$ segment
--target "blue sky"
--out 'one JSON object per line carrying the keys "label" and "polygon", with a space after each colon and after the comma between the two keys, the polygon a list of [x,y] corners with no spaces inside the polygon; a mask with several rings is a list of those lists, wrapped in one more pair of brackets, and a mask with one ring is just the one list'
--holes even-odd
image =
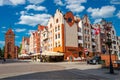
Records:
{"label": "blue sky", "polygon": [[30,32],[37,30],[37,24],[46,25],[47,25],[48,19],[49,21],[50,16],[54,15],[56,9],[60,9],[64,15],[67,11],[72,11],[74,15],[78,16],[81,18],[86,14],[88,15],[90,20],[92,24],[95,23],[99,22],[102,18],[106,18],[105,19],[112,22],[116,31],[117,36],[120,36],[120,6],[120,0],[0,0],[0,35],[1,33],[0,40],[0,47],[4,46],[4,40],[5,32],[10,28],[12,28],[13,29],[16,36],[15,37],[15,44],[19,46],[20,42],[21,43],[23,35],[24,36],[30,36]]}

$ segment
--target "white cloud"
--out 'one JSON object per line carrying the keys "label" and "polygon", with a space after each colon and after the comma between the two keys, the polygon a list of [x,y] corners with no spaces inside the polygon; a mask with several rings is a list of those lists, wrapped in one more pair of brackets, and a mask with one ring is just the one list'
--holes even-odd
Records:
{"label": "white cloud", "polygon": [[110,3],[113,4],[120,4],[120,0],[110,0]]}
{"label": "white cloud", "polygon": [[27,14],[27,11],[20,11],[20,14],[23,15]]}
{"label": "white cloud", "polygon": [[72,11],[72,12],[76,12],[77,13],[81,12],[86,8],[80,4],[85,3],[88,1],[86,0],[76,0],[70,1],[72,0],[66,0],[66,9],[68,9]]}
{"label": "white cloud", "polygon": [[120,10],[117,14],[118,18],[120,18]]}
{"label": "white cloud", "polygon": [[5,42],[6,41],[0,41],[0,45],[4,46]]}
{"label": "white cloud", "polygon": [[2,33],[6,33],[6,31],[1,31]]}
{"label": "white cloud", "polygon": [[23,28],[21,29],[22,28],[18,28],[14,30],[17,32],[23,32],[27,30]]}
{"label": "white cloud", "polygon": [[38,24],[45,25],[47,24],[47,22],[49,19],[51,15],[49,14],[36,14],[32,15],[21,15],[20,20],[17,24],[23,24],[31,26],[34,26]]}
{"label": "white cloud", "polygon": [[25,34],[30,35],[31,33],[37,31],[35,30],[29,30],[28,33]]}
{"label": "white cloud", "polygon": [[0,0],[0,6],[4,5],[3,4],[3,0]]}
{"label": "white cloud", "polygon": [[91,8],[88,8],[87,12],[91,13],[91,16],[94,18],[105,18],[112,17],[114,12],[115,12],[116,8],[113,6],[104,6],[99,9],[100,8],[94,8],[94,9],[90,7]]}
{"label": "white cloud", "polygon": [[15,38],[19,38],[19,36],[15,36]]}
{"label": "white cloud", "polygon": [[25,0],[10,0],[8,1],[12,2],[13,5],[24,4],[25,4]]}
{"label": "white cloud", "polygon": [[46,7],[33,5],[29,5],[26,7],[24,8],[28,10],[32,9],[36,11],[46,11]]}
{"label": "white cloud", "polygon": [[60,0],[54,0],[54,3],[57,5],[63,6],[64,5],[62,1]]}
{"label": "white cloud", "polygon": [[31,3],[36,4],[40,4],[44,2],[46,0],[27,0]]}
{"label": "white cloud", "polygon": [[4,26],[1,28],[5,29],[7,27]]}
{"label": "white cloud", "polygon": [[102,19],[96,19],[94,22],[94,23],[98,23],[101,22]]}
{"label": "white cloud", "polygon": [[21,4],[25,4],[26,0],[0,0],[0,6],[7,5],[16,5],[14,6]]}

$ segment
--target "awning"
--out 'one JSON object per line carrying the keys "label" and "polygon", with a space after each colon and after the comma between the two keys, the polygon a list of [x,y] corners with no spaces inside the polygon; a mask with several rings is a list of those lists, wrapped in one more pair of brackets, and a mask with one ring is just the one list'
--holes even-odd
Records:
{"label": "awning", "polygon": [[20,58],[21,57],[31,57],[27,54],[22,54],[17,56]]}
{"label": "awning", "polygon": [[41,53],[41,55],[52,56],[63,56],[64,54],[65,53],[57,52],[53,52],[45,51]]}
{"label": "awning", "polygon": [[44,55],[49,56],[63,56],[65,54],[60,52],[55,52],[45,51],[41,53],[35,53],[30,56],[37,56],[41,55],[46,56]]}
{"label": "awning", "polygon": [[41,54],[39,53],[35,53],[33,54],[29,55],[31,56],[36,56]]}

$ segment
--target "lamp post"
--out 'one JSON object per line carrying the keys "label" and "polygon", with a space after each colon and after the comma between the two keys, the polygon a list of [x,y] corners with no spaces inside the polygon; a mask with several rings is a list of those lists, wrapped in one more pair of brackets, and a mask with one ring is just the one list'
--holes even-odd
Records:
{"label": "lamp post", "polygon": [[110,26],[106,26],[107,36],[108,37],[107,40],[106,44],[108,45],[109,51],[109,55],[110,65],[109,66],[110,70],[110,74],[114,74],[113,63],[112,65],[111,53],[110,49],[112,44],[112,42],[110,38],[110,34],[111,28]]}

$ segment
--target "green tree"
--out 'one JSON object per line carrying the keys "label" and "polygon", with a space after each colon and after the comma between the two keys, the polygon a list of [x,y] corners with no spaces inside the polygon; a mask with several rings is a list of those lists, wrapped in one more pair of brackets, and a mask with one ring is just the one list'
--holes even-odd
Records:
{"label": "green tree", "polygon": [[20,49],[19,47],[18,53],[20,54],[22,53],[20,53],[22,48],[22,44],[20,44]]}
{"label": "green tree", "polygon": [[0,57],[2,57],[2,49],[0,47]]}
{"label": "green tree", "polygon": [[4,57],[4,55],[5,47],[3,46],[2,50],[0,47],[0,56],[3,57]]}

